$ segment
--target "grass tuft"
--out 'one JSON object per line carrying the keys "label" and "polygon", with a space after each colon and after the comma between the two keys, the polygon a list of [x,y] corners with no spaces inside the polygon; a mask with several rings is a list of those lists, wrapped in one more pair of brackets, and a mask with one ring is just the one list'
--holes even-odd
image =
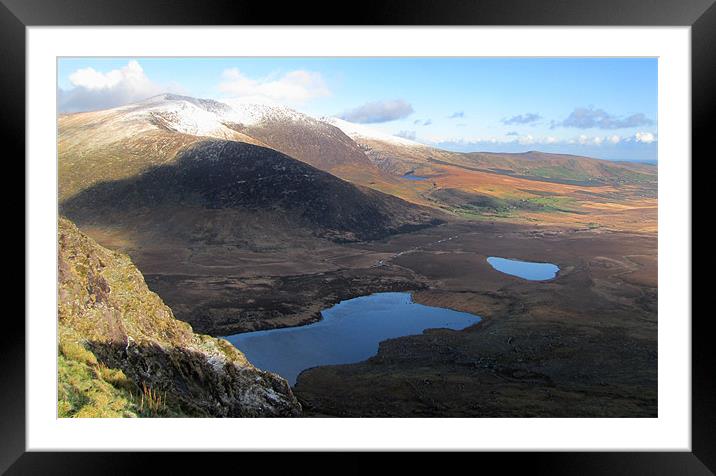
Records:
{"label": "grass tuft", "polygon": [[143,383],[142,386],[142,391],[140,399],[139,411],[148,416],[158,416],[166,412],[166,391],[163,396],[157,391]]}

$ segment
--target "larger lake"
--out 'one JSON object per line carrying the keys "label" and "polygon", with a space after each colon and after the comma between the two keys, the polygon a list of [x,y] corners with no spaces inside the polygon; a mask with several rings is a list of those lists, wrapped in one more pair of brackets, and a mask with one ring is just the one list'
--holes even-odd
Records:
{"label": "larger lake", "polygon": [[479,316],[447,309],[422,305],[414,302],[410,293],[391,292],[374,294],[344,301],[321,312],[323,320],[306,326],[243,333],[224,337],[242,351],[255,367],[277,373],[294,385],[298,374],[305,369],[317,366],[360,362],[376,354],[379,342],[387,339],[418,334],[429,328],[446,328],[458,330],[468,327],[480,321]]}
{"label": "larger lake", "polygon": [[523,279],[541,281],[555,278],[559,271],[559,267],[550,263],[531,262],[495,257],[488,257],[487,261],[493,268],[503,273],[519,277]]}

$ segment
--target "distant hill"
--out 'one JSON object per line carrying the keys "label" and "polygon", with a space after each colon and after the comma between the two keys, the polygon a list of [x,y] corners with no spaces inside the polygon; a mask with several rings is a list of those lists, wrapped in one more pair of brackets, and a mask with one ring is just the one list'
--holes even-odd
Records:
{"label": "distant hill", "polygon": [[170,163],[154,167],[139,175],[122,180],[99,183],[61,203],[61,211],[82,225],[116,226],[145,231],[153,231],[167,239],[173,238],[188,242],[235,243],[240,240],[258,243],[265,238],[271,240],[279,236],[306,233],[335,241],[354,241],[378,239],[391,234],[436,224],[435,212],[372,189],[351,184],[272,149],[234,141],[204,139],[186,148]]}
{"label": "distant hill", "polygon": [[340,128],[356,142],[377,167],[389,174],[400,176],[422,169],[422,173],[429,175],[445,172],[441,166],[454,166],[469,170],[512,176],[531,180],[578,185],[599,185],[616,184],[657,183],[657,168],[655,164],[610,161],[581,156],[530,151],[522,153],[506,153],[478,152],[464,153],[448,151],[432,147],[399,137],[382,134],[367,127],[328,117],[326,121]]}
{"label": "distant hill", "polygon": [[159,297],[148,289],[142,276],[127,256],[104,248],[78,230],[68,219],[60,218],[58,224],[58,332],[59,336],[58,381],[58,412],[60,417],[205,416],[218,417],[261,416],[298,416],[301,410],[286,381],[277,375],[254,368],[239,350],[226,341],[194,333],[189,325],[176,319]]}
{"label": "distant hill", "polygon": [[519,177],[527,179],[569,184],[586,185],[657,183],[657,167],[653,165],[628,162],[616,162],[566,154],[556,154],[531,151],[522,153],[495,153],[479,152],[453,155],[448,162],[455,165]]}

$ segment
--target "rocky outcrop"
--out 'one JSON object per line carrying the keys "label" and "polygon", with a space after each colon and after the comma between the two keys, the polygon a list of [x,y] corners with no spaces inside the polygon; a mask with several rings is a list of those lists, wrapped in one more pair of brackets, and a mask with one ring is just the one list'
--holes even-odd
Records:
{"label": "rocky outcrop", "polygon": [[[194,333],[189,325],[174,318],[172,312],[157,295],[148,289],[142,275],[127,256],[104,248],[82,233],[68,219],[60,218],[58,226],[58,305],[60,357],[63,363],[71,361],[77,353],[66,350],[82,346],[82,365],[96,373],[98,378],[113,369],[123,372],[122,388],[125,393],[126,414],[144,415],[151,402],[160,404],[161,411],[155,415],[224,417],[265,416],[298,416],[301,409],[286,381],[277,375],[253,367],[243,354],[226,341]],[[82,413],[77,401],[82,399],[81,390],[89,386],[74,382],[72,388],[79,396],[66,402],[64,414]],[[69,385],[62,378],[68,373],[60,372],[60,392]]]}

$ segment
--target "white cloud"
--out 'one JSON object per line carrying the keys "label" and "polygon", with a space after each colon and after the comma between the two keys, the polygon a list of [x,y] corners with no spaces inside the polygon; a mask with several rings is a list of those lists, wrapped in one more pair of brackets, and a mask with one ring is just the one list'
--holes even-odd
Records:
{"label": "white cloud", "polygon": [[530,134],[521,135],[514,131],[502,136],[468,137],[457,137],[434,135],[428,134],[419,138],[420,141],[430,144],[451,144],[467,146],[471,145],[490,144],[508,144],[531,145],[554,144],[565,142],[554,136],[534,136]]}
{"label": "white cloud", "polygon": [[619,144],[622,140],[621,136],[615,134],[610,136],[591,136],[582,134],[574,138],[567,140],[566,143],[571,144],[589,145],[600,146],[604,144],[610,145],[614,145]]}
{"label": "white cloud", "polygon": [[564,121],[552,123],[552,128],[559,126],[586,129],[592,128],[607,129],[614,129],[636,127],[653,124],[655,122],[648,118],[642,113],[633,114],[627,117],[618,117],[608,113],[601,109],[595,109],[591,106],[586,108],[582,107],[575,108],[573,111]]}
{"label": "white cloud", "polygon": [[382,123],[404,118],[410,115],[414,112],[412,105],[404,100],[399,99],[387,100],[370,102],[358,107],[345,112],[338,117],[344,120],[356,123]]}
{"label": "white cloud", "polygon": [[411,140],[416,140],[416,131],[402,130],[395,134],[395,136]]}
{"label": "white cloud", "polygon": [[243,102],[272,103],[284,102],[293,103],[304,103],[309,100],[330,95],[331,93],[320,73],[303,70],[297,70],[289,72],[278,78],[272,77],[257,79],[249,77],[236,68],[231,68],[224,71],[222,75],[223,80],[219,85],[219,90],[230,98]]}
{"label": "white cloud", "polygon": [[70,81],[74,86],[82,87],[93,90],[113,88],[122,82],[126,81],[137,84],[141,84],[149,81],[144,73],[143,69],[137,61],[133,60],[125,66],[119,69],[112,70],[106,73],[99,72],[90,67],[77,70],[68,76]]}
{"label": "white cloud", "polygon": [[600,146],[601,145],[613,145],[632,143],[651,144],[657,141],[657,138],[655,134],[648,132],[638,132],[632,136],[626,136],[626,137],[615,134],[607,136],[591,136],[582,134],[566,141],[557,141],[560,142],[565,142],[569,144],[592,145]]}
{"label": "white cloud", "polygon": [[502,119],[502,122],[507,125],[518,125],[535,123],[542,118],[539,114],[535,113],[527,113],[513,116],[509,118]]}
{"label": "white cloud", "polygon": [[636,132],[634,139],[637,143],[638,142],[649,144],[652,143],[656,141],[656,138],[654,134],[649,132]]}
{"label": "white cloud", "polygon": [[91,67],[79,69],[70,74],[68,78],[73,87],[67,90],[59,89],[58,94],[59,109],[63,112],[71,112],[101,109],[115,107],[134,102],[165,92],[184,92],[178,85],[162,86],[149,79],[140,64],[134,60],[130,60],[126,66],[106,72],[98,71]]}
{"label": "white cloud", "polygon": [[571,145],[594,146],[613,146],[625,142],[636,142],[649,143],[656,140],[653,134],[645,133],[638,133],[637,136],[626,138],[616,134],[607,136],[582,134],[569,138],[561,138],[554,136],[534,136],[530,134],[522,135],[514,131],[507,133],[503,136],[469,137],[454,137],[434,135],[425,135],[418,139],[430,144],[444,144],[444,143],[467,146],[469,145],[492,144],[502,144],[533,145],[537,146],[544,145]]}
{"label": "white cloud", "polygon": [[528,145],[536,143],[536,142],[535,138],[531,135],[527,134],[529,135],[523,136],[521,136],[517,138],[518,143],[522,144],[523,145]]}

